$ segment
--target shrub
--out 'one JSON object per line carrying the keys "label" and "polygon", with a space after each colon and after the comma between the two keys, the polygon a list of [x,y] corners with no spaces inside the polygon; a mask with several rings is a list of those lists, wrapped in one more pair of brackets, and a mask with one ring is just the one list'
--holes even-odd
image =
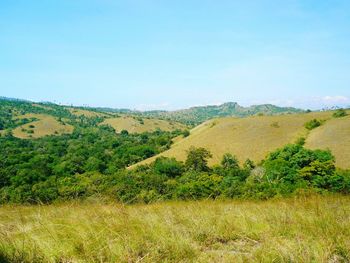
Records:
{"label": "shrub", "polygon": [[304,124],[304,127],[309,130],[315,129],[316,128],[322,125],[322,121],[315,119],[313,119],[309,121]]}
{"label": "shrub", "polygon": [[160,158],[157,158],[153,165],[153,168],[156,173],[164,174],[169,177],[174,178],[181,175],[183,171],[183,164],[180,162],[179,162],[174,158],[158,157]]}
{"label": "shrub", "polygon": [[126,130],[122,130],[120,134],[124,136],[130,135],[128,134],[130,133]]}
{"label": "shrub", "polygon": [[271,127],[278,128],[280,127],[278,122],[273,122],[271,125]]}
{"label": "shrub", "polygon": [[184,130],[182,134],[184,138],[188,137],[190,135],[190,131],[188,130]]}
{"label": "shrub", "polygon": [[302,146],[305,145],[306,139],[303,137],[301,137],[297,139],[295,143],[298,145]]}
{"label": "shrub", "polygon": [[339,109],[333,113],[333,117],[337,118],[346,116],[348,115],[346,111],[343,109]]}

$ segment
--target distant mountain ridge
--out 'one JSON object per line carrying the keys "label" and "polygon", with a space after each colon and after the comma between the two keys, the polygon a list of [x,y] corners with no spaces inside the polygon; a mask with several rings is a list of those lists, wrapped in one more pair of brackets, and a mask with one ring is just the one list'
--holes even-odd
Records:
{"label": "distant mountain ridge", "polygon": [[[259,114],[268,115],[299,113],[304,112],[304,110],[291,107],[280,107],[275,105],[269,104],[254,105],[247,107],[242,106],[235,102],[229,102],[219,105],[196,106],[186,109],[171,111],[158,110],[146,111],[142,111],[127,109],[123,109],[104,107],[83,107],[75,106],[74,108],[98,111],[103,112],[137,115],[144,117],[156,118],[171,121],[175,121],[194,126],[214,118],[225,117],[246,117]],[[0,99],[1,100],[24,102],[31,102],[26,100],[2,97]],[[39,104],[49,104],[56,105],[58,104],[47,102],[36,102]]]}
{"label": "distant mountain ridge", "polygon": [[236,102],[229,102],[219,105],[198,106],[187,109],[172,111],[150,111],[142,112],[142,114],[151,117],[163,118],[180,122],[193,125],[196,125],[213,118],[224,117],[230,117],[234,116],[239,117],[245,117],[254,115],[258,114],[271,115],[284,114],[297,113],[304,112],[304,110],[291,107],[281,107],[270,104],[254,105],[248,107],[244,107],[240,105]]}

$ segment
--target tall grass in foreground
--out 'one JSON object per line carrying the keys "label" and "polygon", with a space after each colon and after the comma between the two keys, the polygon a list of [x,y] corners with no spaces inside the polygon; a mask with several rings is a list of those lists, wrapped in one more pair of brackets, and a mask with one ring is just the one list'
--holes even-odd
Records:
{"label": "tall grass in foreground", "polygon": [[313,196],[300,198],[264,201],[221,201],[175,202],[146,205],[125,206],[118,204],[79,204],[75,203],[44,206],[7,206],[0,208],[0,261],[5,262],[348,262],[350,258],[350,197],[338,196],[321,197]]}

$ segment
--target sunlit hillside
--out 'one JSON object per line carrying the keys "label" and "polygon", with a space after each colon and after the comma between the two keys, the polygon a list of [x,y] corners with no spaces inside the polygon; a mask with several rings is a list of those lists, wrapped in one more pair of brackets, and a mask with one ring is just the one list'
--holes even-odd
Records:
{"label": "sunlit hillside", "polygon": [[336,162],[339,167],[350,168],[350,116],[340,118],[332,119],[328,121],[323,125],[311,131],[306,141],[306,147],[313,149],[330,149],[336,157]]}
{"label": "sunlit hillside", "polygon": [[15,117],[21,119],[25,118],[29,119],[34,117],[36,120],[20,126],[13,130],[13,134],[15,137],[23,139],[38,138],[49,135],[59,135],[63,134],[72,133],[74,128],[70,125],[63,122],[63,121],[59,122],[57,119],[50,115],[42,114],[26,114]]}
{"label": "sunlit hillside", "polygon": [[170,131],[178,129],[186,129],[186,126],[177,122],[149,118],[145,118],[132,116],[126,116],[122,116],[115,118],[109,118],[105,120],[102,124],[106,124],[112,126],[117,132],[121,132],[122,130],[126,130],[130,133],[138,133],[154,131],[158,129],[165,131]]}
{"label": "sunlit hillside", "polygon": [[[223,154],[227,153],[231,153],[237,156],[240,162],[244,162],[248,158],[256,162],[260,161],[270,152],[289,143],[293,143],[298,139],[302,137],[307,138],[307,147],[325,149],[329,147],[335,155],[337,160],[337,165],[344,168],[350,167],[350,158],[349,151],[345,150],[350,148],[350,139],[348,130],[350,125],[350,118],[348,117],[333,119],[331,110],[327,112],[318,112],[295,114],[272,116],[256,116],[244,118],[223,118],[211,120],[204,123],[193,129],[190,136],[179,141],[172,146],[170,150],[160,154],[159,156],[174,157],[180,160],[184,160],[186,156],[186,152],[191,146],[207,148],[214,155],[209,164],[216,164],[220,162]],[[309,131],[304,127],[305,123],[313,119],[317,119],[325,121],[323,125],[311,131]],[[149,163],[157,158],[156,156],[141,163]]]}

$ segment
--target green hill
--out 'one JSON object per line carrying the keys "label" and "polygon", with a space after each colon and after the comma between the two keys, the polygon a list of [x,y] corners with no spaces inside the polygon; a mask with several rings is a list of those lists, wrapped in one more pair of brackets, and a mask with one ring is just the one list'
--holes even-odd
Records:
{"label": "green hill", "polygon": [[233,102],[229,102],[221,105],[214,105],[197,107],[193,107],[188,109],[173,111],[156,111],[144,112],[143,114],[147,116],[169,119],[174,120],[188,124],[197,125],[203,122],[214,118],[234,116],[237,117],[244,117],[251,116],[259,114],[270,115],[282,114],[295,113],[299,113],[304,111],[302,110],[290,107],[279,107],[271,104],[255,105],[249,107],[245,107],[241,106],[237,103]]}

